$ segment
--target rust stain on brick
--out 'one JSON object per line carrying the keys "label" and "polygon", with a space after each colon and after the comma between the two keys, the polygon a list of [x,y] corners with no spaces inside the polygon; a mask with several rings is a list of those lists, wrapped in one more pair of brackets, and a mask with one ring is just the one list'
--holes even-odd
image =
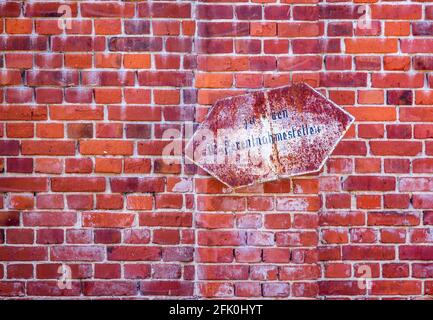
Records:
{"label": "rust stain on brick", "polygon": [[206,171],[231,188],[235,188],[271,180],[314,172],[320,169],[354,120],[352,116],[334,103],[306,84],[301,83],[266,91],[259,91],[248,94],[218,100],[213,106],[206,119],[197,130],[186,147],[187,157]]}

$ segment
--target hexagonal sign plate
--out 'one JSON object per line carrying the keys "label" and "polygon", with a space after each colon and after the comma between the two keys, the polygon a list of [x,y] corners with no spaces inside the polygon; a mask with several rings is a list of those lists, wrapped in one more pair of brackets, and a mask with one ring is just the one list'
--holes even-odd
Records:
{"label": "hexagonal sign plate", "polygon": [[325,162],[354,120],[350,114],[305,83],[300,83],[284,87],[221,99],[214,104],[205,120],[196,131],[186,147],[186,157],[231,188],[235,188],[276,179],[315,172],[321,169]]}

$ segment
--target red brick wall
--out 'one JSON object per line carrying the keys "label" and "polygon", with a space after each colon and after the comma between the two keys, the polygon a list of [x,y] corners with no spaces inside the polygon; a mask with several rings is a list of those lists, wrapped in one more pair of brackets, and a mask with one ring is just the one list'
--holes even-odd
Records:
{"label": "red brick wall", "polygon": [[[67,1],[72,17],[63,29],[58,26],[59,6],[65,2],[0,1],[0,172],[0,297],[48,297],[52,296],[103,297],[172,297],[361,298],[420,298],[433,294],[433,175],[433,79],[428,71],[433,70],[433,6],[427,1],[356,1],[352,2],[307,0],[201,0],[193,1]],[[176,138],[178,151],[192,122],[202,121],[210,105],[218,98],[251,90],[285,85],[304,80],[354,115],[356,121],[319,174],[257,185],[231,194],[218,182],[184,160],[181,153],[171,156],[171,165],[162,159],[163,148],[173,142],[165,130],[183,133]],[[61,267],[72,270],[72,285],[64,290],[58,281]],[[365,4],[373,20],[365,29]],[[368,287],[362,280],[368,276]]]}

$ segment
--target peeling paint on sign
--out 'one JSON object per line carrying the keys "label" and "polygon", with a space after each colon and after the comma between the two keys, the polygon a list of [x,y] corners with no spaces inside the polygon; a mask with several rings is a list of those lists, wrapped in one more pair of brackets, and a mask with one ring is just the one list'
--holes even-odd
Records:
{"label": "peeling paint on sign", "polygon": [[211,109],[206,119],[197,130],[186,147],[187,157],[206,171],[228,186],[234,188],[285,177],[305,174],[318,171],[323,165],[354,120],[352,116],[334,103],[306,84],[302,83],[265,91],[260,91],[218,100]]}

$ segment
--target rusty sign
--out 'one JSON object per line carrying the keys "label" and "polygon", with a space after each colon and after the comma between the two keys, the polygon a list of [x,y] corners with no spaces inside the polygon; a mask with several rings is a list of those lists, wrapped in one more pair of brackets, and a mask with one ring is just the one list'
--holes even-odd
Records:
{"label": "rusty sign", "polygon": [[318,171],[323,165],[354,120],[351,115],[308,85],[301,83],[266,91],[260,91],[219,100],[214,104],[205,120],[199,127],[187,145],[186,156],[196,164],[229,187],[234,188],[277,179],[281,177],[289,177]]}

